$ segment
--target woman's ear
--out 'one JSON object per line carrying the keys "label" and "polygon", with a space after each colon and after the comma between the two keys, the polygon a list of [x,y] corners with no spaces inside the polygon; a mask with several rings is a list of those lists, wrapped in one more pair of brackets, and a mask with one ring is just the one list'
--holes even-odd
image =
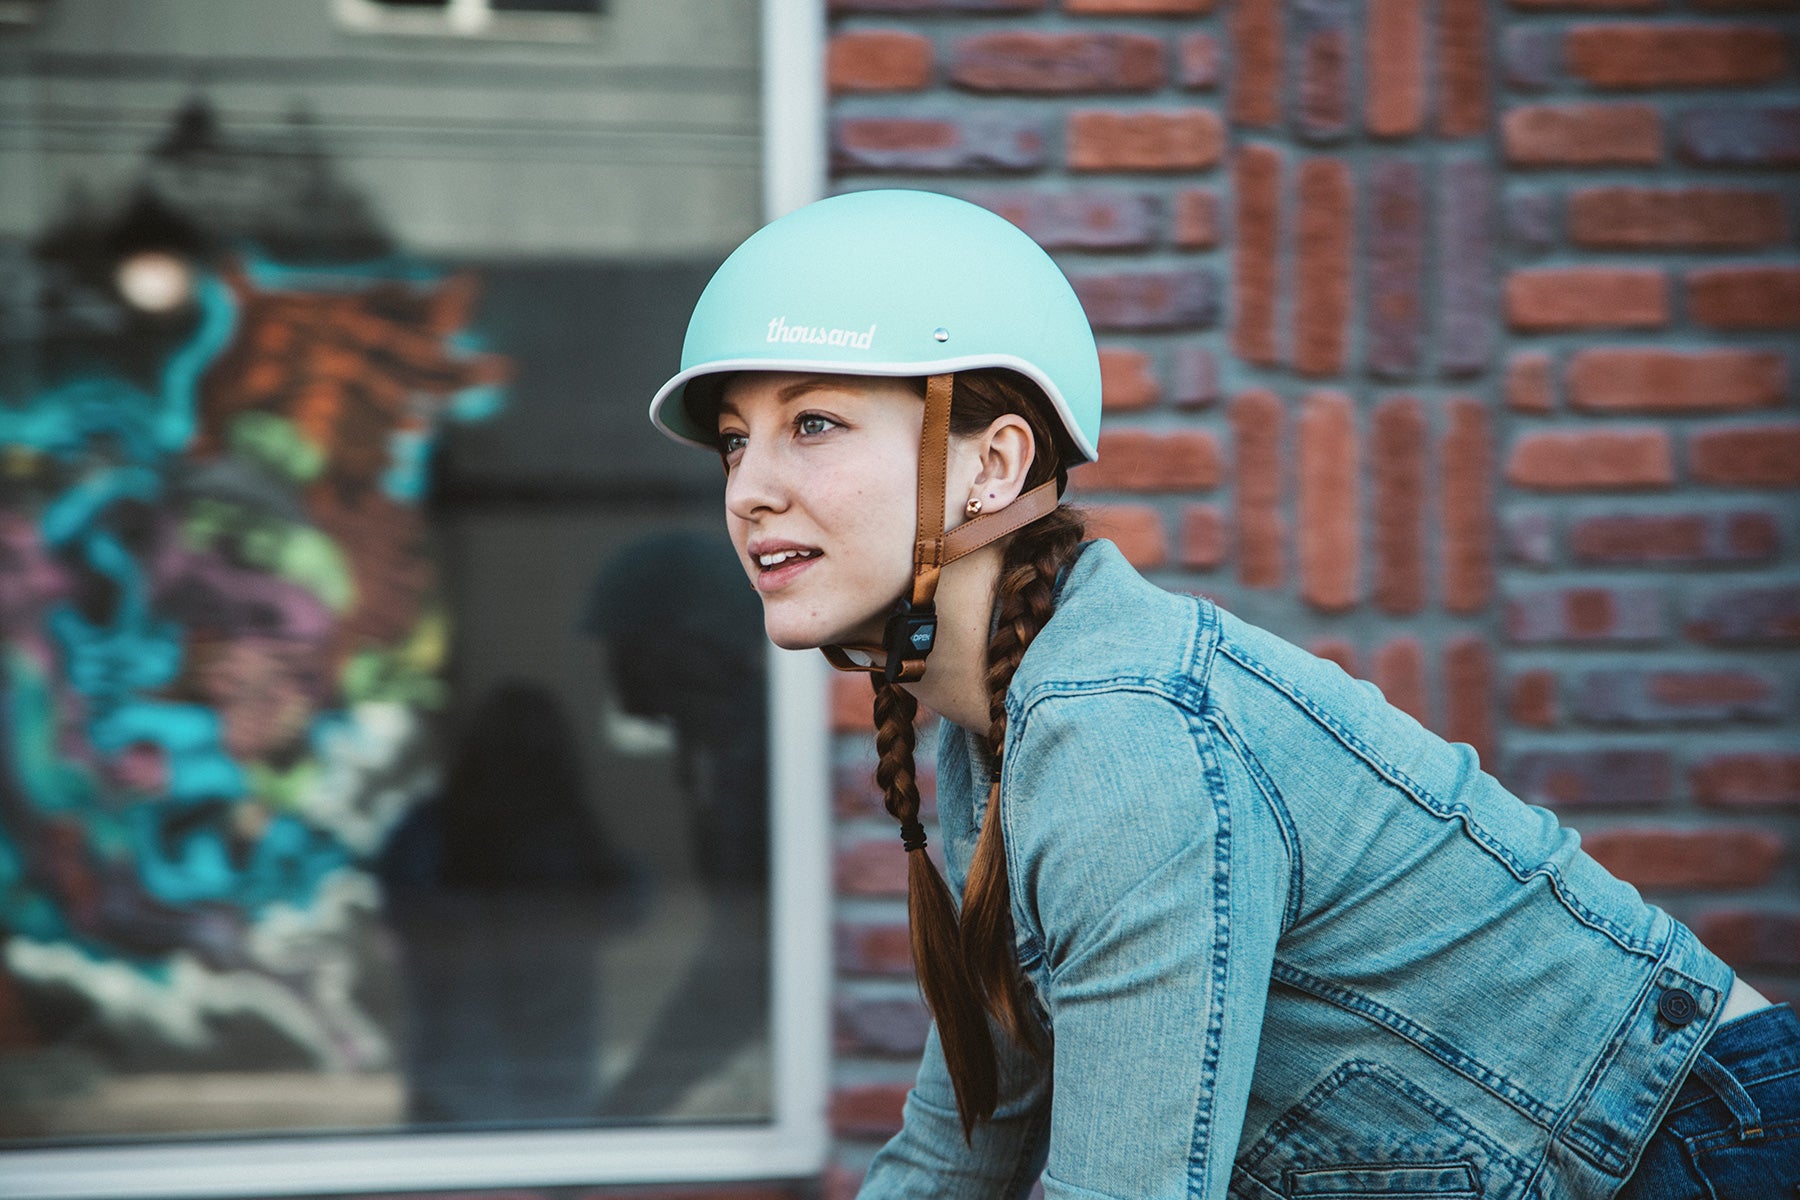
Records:
{"label": "woman's ear", "polygon": [[1019,415],[1008,413],[997,418],[981,433],[963,440],[958,449],[967,454],[962,466],[968,480],[960,494],[949,498],[958,509],[969,499],[980,499],[982,511],[994,511],[1006,507],[1024,491],[1027,475],[1035,456],[1034,438],[1028,423]]}

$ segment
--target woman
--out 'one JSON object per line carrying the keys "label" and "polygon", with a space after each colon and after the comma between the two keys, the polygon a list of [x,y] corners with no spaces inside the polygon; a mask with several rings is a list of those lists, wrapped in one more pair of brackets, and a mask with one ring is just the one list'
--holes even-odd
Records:
{"label": "woman", "polygon": [[[1207,604],[1145,583],[1107,541],[1081,542],[1081,517],[1057,503],[1067,468],[1095,458],[1101,390],[1094,341],[1068,282],[1024,234],[975,206],[920,192],[865,192],[821,201],[764,228],[730,256],[696,305],[678,373],[651,405],[664,431],[723,455],[728,526],[778,646],[822,648],[835,667],[874,674],[880,782],[908,854],[912,954],[935,1025],[901,1131],[871,1165],[865,1196],[1022,1196],[1041,1171],[1048,1196],[1596,1197],[1624,1195],[1792,1195],[1770,1185],[1800,1179],[1800,1024],[1744,985],[1690,933],[1578,851],[1576,837],[1481,774],[1469,747],[1444,743],[1339,670]],[[912,754],[917,703],[944,715],[937,784],[949,888],[925,853]]]}

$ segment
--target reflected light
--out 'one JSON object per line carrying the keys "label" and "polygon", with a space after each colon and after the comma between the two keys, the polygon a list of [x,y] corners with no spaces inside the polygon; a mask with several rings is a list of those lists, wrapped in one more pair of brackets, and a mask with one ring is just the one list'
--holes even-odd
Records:
{"label": "reflected light", "polygon": [[163,314],[175,311],[191,301],[194,288],[193,267],[183,258],[164,250],[145,250],[132,253],[121,261],[115,273],[115,283],[122,297],[133,307],[148,313]]}

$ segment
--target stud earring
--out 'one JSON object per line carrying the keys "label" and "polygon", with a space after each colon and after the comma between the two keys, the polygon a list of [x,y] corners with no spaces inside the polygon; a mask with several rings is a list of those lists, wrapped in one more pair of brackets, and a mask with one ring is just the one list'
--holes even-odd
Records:
{"label": "stud earring", "polygon": [[966,516],[973,517],[979,515],[983,508],[982,500],[978,497],[972,496],[968,501],[965,507]]}

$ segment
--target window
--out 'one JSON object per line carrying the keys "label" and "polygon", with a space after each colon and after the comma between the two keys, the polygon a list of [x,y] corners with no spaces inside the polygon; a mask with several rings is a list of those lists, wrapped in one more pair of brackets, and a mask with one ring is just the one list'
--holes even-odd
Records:
{"label": "window", "polygon": [[595,20],[608,8],[607,0],[335,0],[339,20],[349,28],[371,32],[553,39],[591,37]]}
{"label": "window", "polygon": [[[228,1196],[806,1175],[822,1165],[828,1000],[823,664],[765,649],[732,556],[719,540],[717,464],[657,436],[641,413],[677,354],[686,309],[717,261],[762,219],[818,195],[820,18],[811,0],[608,0],[608,44],[553,48],[330,39],[330,10],[290,4],[208,14],[178,6],[126,32],[86,19],[107,44],[33,59],[37,135],[0,150],[0,171],[36,209],[0,234],[0,313],[0,1036],[0,1196]],[[201,39],[233,88],[211,95],[171,73]],[[103,96],[67,71],[105,53],[131,59]],[[161,106],[159,125],[135,134],[127,118]]]}

